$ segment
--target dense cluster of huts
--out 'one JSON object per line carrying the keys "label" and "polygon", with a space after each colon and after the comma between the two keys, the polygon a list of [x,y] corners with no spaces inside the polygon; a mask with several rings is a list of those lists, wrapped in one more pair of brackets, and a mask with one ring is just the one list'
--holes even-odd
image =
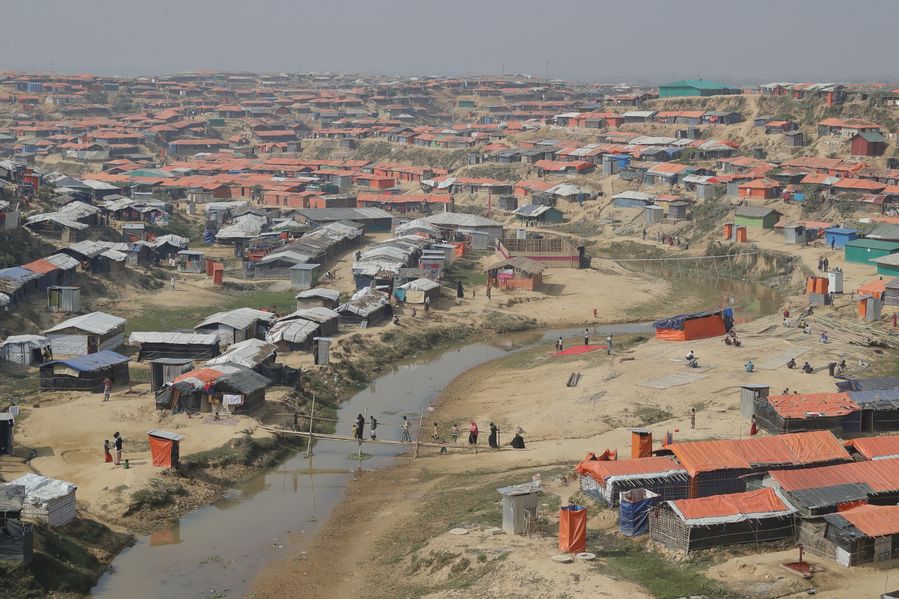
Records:
{"label": "dense cluster of huts", "polygon": [[[653,452],[650,432],[634,430],[631,459],[618,461],[615,454],[590,455],[577,466],[582,491],[603,505],[618,507],[620,531],[630,535],[648,533],[651,539],[673,549],[686,552],[734,544],[758,544],[775,540],[799,542],[810,552],[847,566],[899,557],[899,434],[867,435],[899,430],[892,401],[879,401],[880,394],[889,399],[899,386],[899,378],[839,380],[837,392],[770,396],[765,385],[744,385],[741,394],[741,413],[771,435],[737,439],[670,442]],[[853,401],[877,396],[877,402]]]}

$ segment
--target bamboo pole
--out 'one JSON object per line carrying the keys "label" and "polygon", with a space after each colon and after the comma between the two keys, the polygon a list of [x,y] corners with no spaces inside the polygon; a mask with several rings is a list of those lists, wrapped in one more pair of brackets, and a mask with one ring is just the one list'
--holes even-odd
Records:
{"label": "bamboo pole", "polygon": [[313,392],[312,396],[312,400],[310,412],[309,435],[307,446],[307,457],[312,457],[312,452],[313,430],[315,399],[315,393]]}

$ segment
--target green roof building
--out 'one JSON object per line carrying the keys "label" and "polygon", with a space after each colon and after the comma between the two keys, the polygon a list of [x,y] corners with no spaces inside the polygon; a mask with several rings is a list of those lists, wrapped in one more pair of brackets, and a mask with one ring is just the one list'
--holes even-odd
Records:
{"label": "green roof building", "polygon": [[741,90],[737,88],[733,88],[721,83],[699,79],[689,79],[674,82],[659,86],[659,97],[682,97],[723,95],[740,94]]}
{"label": "green roof building", "polygon": [[874,265],[872,260],[899,252],[899,242],[886,241],[873,239],[858,239],[847,242],[844,248],[846,261],[856,263]]}

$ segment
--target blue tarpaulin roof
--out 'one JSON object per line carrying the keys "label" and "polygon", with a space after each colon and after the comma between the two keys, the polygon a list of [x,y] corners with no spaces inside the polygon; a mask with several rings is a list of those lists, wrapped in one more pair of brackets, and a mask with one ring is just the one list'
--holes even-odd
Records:
{"label": "blue tarpaulin roof", "polygon": [[10,268],[0,269],[0,278],[10,279],[16,281],[26,281],[40,276],[40,275],[32,271],[19,266],[11,267]]}
{"label": "blue tarpaulin roof", "polygon": [[851,391],[867,391],[893,389],[899,387],[899,377],[876,377],[864,379],[849,379],[835,382],[838,390],[842,392]]}
{"label": "blue tarpaulin roof", "polygon": [[682,314],[659,320],[654,322],[653,325],[656,328],[666,329],[683,330],[685,321],[695,319],[702,318],[714,315],[721,315],[724,319],[733,321],[733,308],[726,308],[722,310]]}
{"label": "blue tarpaulin roof", "polygon": [[44,366],[56,364],[61,364],[80,372],[87,372],[130,361],[128,357],[109,350],[105,350],[99,352],[64,360],[58,360],[45,363]]}

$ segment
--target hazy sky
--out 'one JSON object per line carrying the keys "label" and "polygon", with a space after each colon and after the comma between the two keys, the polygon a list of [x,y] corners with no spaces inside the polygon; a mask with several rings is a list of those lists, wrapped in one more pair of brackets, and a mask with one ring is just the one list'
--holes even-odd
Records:
{"label": "hazy sky", "polygon": [[548,60],[550,76],[599,81],[641,80],[655,82],[696,76],[733,82],[785,80],[899,80],[895,29],[899,19],[899,2],[887,0],[661,0],[586,0],[578,2],[561,0],[59,0],[28,0],[2,3],[0,42],[0,69],[26,69],[135,75],[205,68],[270,72],[329,71],[399,74],[469,74],[529,73],[542,77]]}

